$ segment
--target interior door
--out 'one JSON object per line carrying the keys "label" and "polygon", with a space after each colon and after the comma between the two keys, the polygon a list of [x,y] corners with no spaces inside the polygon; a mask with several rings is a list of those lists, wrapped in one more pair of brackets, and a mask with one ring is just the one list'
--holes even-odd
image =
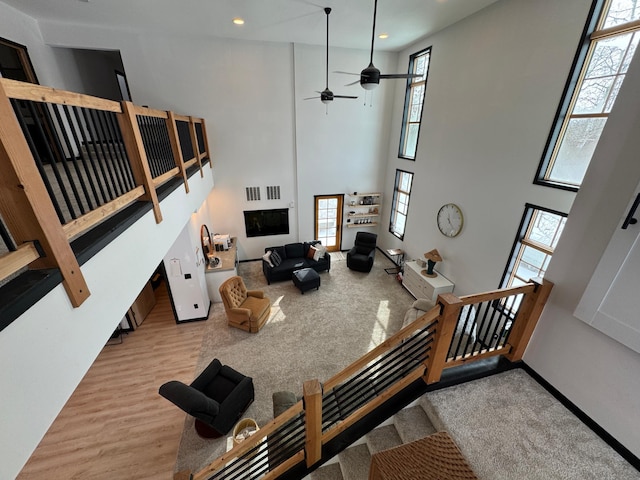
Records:
{"label": "interior door", "polygon": [[640,284],[640,221],[634,222],[632,218],[640,220],[640,188],[639,184],[620,222],[620,226],[614,233],[574,313],[577,317],[635,351],[640,353],[640,315],[638,315],[638,292]]}
{"label": "interior door", "polygon": [[328,251],[339,251],[341,246],[342,224],[343,198],[343,194],[337,195],[324,195],[315,197],[315,238],[321,241]]}

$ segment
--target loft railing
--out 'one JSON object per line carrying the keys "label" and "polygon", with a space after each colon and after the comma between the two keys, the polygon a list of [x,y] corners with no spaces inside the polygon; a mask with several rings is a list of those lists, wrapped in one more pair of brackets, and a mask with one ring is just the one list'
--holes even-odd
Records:
{"label": "loft railing", "polygon": [[[420,378],[428,384],[439,382],[444,369],[501,354],[514,363],[521,359],[553,286],[550,281],[535,279],[523,286],[461,297],[450,294],[440,295],[434,308],[404,328],[322,385],[318,380],[306,381],[303,386],[303,399],[249,438],[233,448],[208,466],[196,473],[187,470],[176,474],[174,480],[274,479],[304,462],[306,469],[322,461],[322,447]],[[297,426],[295,432],[289,429],[294,421]]]}
{"label": "loft railing", "polygon": [[65,288],[73,305],[78,307],[90,294],[78,263],[69,242],[135,201],[151,202],[157,223],[163,220],[156,189],[174,177],[181,178],[188,194],[187,168],[197,164],[202,177],[202,165],[210,156],[204,119],[136,106],[129,102],[117,102],[47,87],[0,78],[0,246],[0,282],[26,268],[56,268],[61,272]]}

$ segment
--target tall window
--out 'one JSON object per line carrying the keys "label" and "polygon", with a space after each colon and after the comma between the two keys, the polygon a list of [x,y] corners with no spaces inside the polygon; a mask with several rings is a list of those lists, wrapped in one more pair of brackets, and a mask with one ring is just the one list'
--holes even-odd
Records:
{"label": "tall window", "polygon": [[541,208],[530,204],[526,204],[525,210],[515,242],[501,284],[502,288],[515,287],[528,283],[532,278],[544,276],[550,260],[564,227],[566,219],[566,214]]}
{"label": "tall window", "polygon": [[591,16],[585,29],[584,39],[578,52],[553,129],[548,140],[546,149],[536,177],[536,183],[576,191],[581,184],[591,158],[615,101],[640,38],[640,0],[594,0]]}
{"label": "tall window", "polygon": [[409,67],[409,72],[421,76],[408,79],[405,97],[405,104],[399,150],[399,157],[411,160],[415,160],[418,139],[422,114],[431,49],[429,48],[410,56]]}
{"label": "tall window", "polygon": [[396,170],[395,182],[389,231],[394,235],[402,240],[404,237],[410,197],[413,177],[412,173],[400,170]]}

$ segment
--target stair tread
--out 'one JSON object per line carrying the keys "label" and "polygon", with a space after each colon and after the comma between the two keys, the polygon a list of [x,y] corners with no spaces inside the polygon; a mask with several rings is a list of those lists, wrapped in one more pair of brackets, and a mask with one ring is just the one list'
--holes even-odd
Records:
{"label": "stair tread", "polygon": [[385,450],[398,446],[402,444],[402,441],[394,424],[381,427],[379,427],[373,430],[366,435],[368,447],[371,455],[379,452]]}
{"label": "stair tread", "polygon": [[366,444],[362,444],[345,449],[338,455],[344,480],[367,480],[370,466],[371,455]]}
{"label": "stair tread", "polygon": [[432,424],[424,410],[420,405],[409,407],[398,412],[394,417],[394,424],[403,443],[409,443],[427,436],[436,432],[436,428]]}
{"label": "stair tread", "polygon": [[325,465],[319,468],[310,474],[307,478],[310,480],[344,480],[341,469],[340,465],[337,463],[333,463],[331,464]]}

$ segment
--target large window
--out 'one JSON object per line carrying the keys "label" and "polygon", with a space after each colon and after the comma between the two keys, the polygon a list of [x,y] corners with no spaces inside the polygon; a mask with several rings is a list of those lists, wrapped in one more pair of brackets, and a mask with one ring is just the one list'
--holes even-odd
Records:
{"label": "large window", "polygon": [[502,288],[515,287],[528,283],[532,278],[544,276],[550,260],[564,227],[566,219],[566,214],[541,208],[527,203],[520,227],[501,284]]}
{"label": "large window", "polygon": [[413,177],[412,173],[400,170],[396,170],[395,182],[389,231],[394,235],[402,240],[404,237],[409,205]]}
{"label": "large window", "polygon": [[594,0],[590,19],[586,26],[584,38],[575,60],[571,74],[536,178],[536,183],[572,190],[577,190],[581,184],[591,158],[615,101],[640,38],[640,0]]}
{"label": "large window", "polygon": [[420,75],[421,76],[408,79],[405,97],[405,104],[401,134],[399,152],[399,157],[412,160],[415,160],[418,139],[422,114],[431,49],[429,48],[410,56],[409,69],[409,73]]}

